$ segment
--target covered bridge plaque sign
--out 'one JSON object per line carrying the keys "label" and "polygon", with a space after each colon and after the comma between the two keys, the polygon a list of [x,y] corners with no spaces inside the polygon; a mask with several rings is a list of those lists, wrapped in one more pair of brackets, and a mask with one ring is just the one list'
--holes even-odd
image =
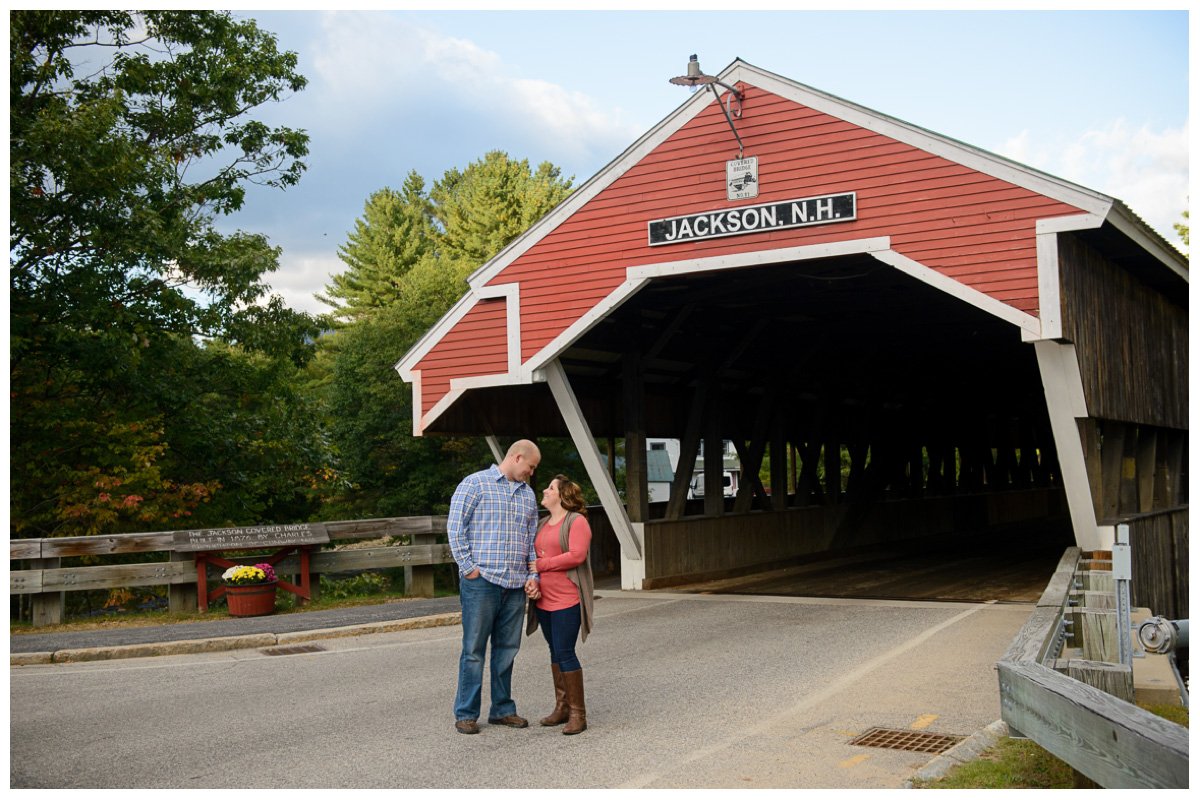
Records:
{"label": "covered bridge plaque sign", "polygon": [[194,552],[251,549],[266,549],[326,543],[330,540],[325,523],[308,523],[179,531],[174,532],[174,543],[176,552]]}

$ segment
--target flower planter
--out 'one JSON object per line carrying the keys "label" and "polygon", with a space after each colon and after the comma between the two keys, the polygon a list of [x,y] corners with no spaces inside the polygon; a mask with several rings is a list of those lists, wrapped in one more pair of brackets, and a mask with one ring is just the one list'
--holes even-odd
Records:
{"label": "flower planter", "polygon": [[226,594],[228,602],[228,609],[231,616],[245,617],[265,615],[273,613],[275,609],[276,592],[278,580],[267,584],[239,585],[232,585],[226,586]]}

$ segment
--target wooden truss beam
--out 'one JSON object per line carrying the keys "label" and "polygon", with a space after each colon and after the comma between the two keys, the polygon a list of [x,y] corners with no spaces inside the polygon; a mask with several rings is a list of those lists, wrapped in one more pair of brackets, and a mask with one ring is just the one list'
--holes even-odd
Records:
{"label": "wooden truss beam", "polygon": [[1075,347],[1045,340],[1034,343],[1058,458],[1059,466],[1077,544],[1084,550],[1101,550],[1111,548],[1115,534],[1111,529],[1103,534],[1096,522],[1096,514],[1092,502],[1092,491],[1088,483],[1087,466],[1076,420],[1088,417]]}
{"label": "wooden truss beam", "polygon": [[667,520],[677,520],[682,517],[686,504],[687,496],[694,472],[703,432],[705,406],[708,387],[707,383],[701,383],[693,394],[684,436],[681,443],[676,472],[672,482],[666,515]]}
{"label": "wooden truss beam", "polygon": [[580,409],[578,401],[560,362],[556,359],[545,368],[546,379],[580,456],[621,546],[625,560],[642,560],[642,546],[613,482],[600,456],[599,450]]}

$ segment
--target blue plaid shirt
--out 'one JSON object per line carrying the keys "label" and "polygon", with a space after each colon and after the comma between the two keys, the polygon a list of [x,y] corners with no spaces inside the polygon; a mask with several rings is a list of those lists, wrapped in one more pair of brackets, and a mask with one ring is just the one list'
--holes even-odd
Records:
{"label": "blue plaid shirt", "polygon": [[523,587],[528,578],[537,578],[537,574],[529,571],[529,562],[536,560],[534,541],[536,533],[537,509],[533,490],[526,482],[510,482],[495,464],[488,469],[469,475],[459,484],[452,497],[447,525],[450,547],[462,576],[478,568],[481,576],[490,582],[508,588]]}

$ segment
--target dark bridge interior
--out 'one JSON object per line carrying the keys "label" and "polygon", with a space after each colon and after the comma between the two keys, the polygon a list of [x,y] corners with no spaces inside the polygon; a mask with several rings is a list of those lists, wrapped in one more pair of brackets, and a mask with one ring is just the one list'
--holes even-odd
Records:
{"label": "dark bridge interior", "polygon": [[[1059,488],[1058,467],[1034,347],[1022,341],[1017,328],[868,256],[853,256],[655,279],[576,341],[559,357],[593,434],[599,439],[627,437],[625,388],[635,380],[644,391],[644,437],[685,439],[694,395],[706,386],[704,434],[737,442],[748,481],[757,479],[757,468],[747,469],[747,452],[771,450],[763,440],[767,430],[795,451],[783,509],[808,509],[812,517],[784,537],[823,538],[823,550],[771,560],[767,555],[744,556],[762,577],[756,589],[744,570],[709,570],[723,541],[741,541],[737,547],[784,550],[793,545],[760,545],[775,535],[743,515],[781,509],[774,499],[780,487],[757,486],[750,504],[724,503],[720,530],[702,545],[698,527],[654,529],[661,554],[709,550],[708,561],[657,554],[647,565],[647,587],[715,578],[744,580],[706,590],[941,599],[1021,599],[1047,580],[1064,548],[1074,543]],[[469,393],[435,424],[446,432],[481,433],[490,430],[500,437],[569,435],[547,385],[485,389]],[[616,565],[616,541],[596,539],[594,566]],[[692,500],[682,520],[713,520],[714,508]],[[925,504],[900,522],[885,501],[915,501]],[[1005,584],[1009,595],[960,596]],[[666,507],[655,503],[646,519],[661,520]],[[939,581],[937,575],[955,578],[959,589]],[[1021,579],[1003,570],[1030,571]]]}
{"label": "dark bridge interior", "polygon": [[[889,452],[911,460],[915,451],[967,463],[968,479],[980,485],[1050,485],[1057,468],[1035,352],[1014,327],[866,255],[740,269],[655,280],[581,337],[560,358],[595,437],[623,437],[626,433],[622,412],[625,361],[634,354],[640,361],[645,394],[645,436],[683,438],[692,396],[703,381],[719,390],[722,438],[750,440],[763,396],[770,393],[783,409],[788,442],[821,442],[871,450],[865,461]],[[539,385],[475,390],[436,422],[430,433],[481,433],[489,429],[501,437],[569,435],[547,387]],[[950,478],[944,465],[935,470],[934,482]]]}

